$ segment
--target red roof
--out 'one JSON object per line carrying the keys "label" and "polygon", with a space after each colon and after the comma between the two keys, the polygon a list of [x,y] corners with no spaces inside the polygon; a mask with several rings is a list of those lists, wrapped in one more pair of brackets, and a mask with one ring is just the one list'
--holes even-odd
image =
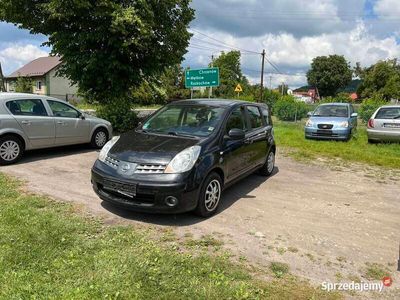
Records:
{"label": "red roof", "polygon": [[60,57],[56,56],[51,56],[47,57],[42,57],[32,61],[16,71],[9,75],[7,78],[28,77],[30,77],[43,76],[62,63]]}

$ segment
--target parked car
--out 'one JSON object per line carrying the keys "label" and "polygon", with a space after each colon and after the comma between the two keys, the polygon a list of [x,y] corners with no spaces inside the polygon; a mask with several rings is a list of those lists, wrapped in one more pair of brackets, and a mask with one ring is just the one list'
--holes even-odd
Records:
{"label": "parked car", "polygon": [[368,143],[385,142],[400,142],[400,105],[393,105],[391,106],[383,106],[378,109],[372,116],[368,123],[367,133],[368,135]]}
{"label": "parked car", "polygon": [[83,113],[66,102],[53,98],[39,95],[12,93],[0,93],[0,165],[7,165],[17,162],[22,156],[24,152],[29,150],[76,144],[90,143],[94,148],[102,148],[107,142],[112,135],[112,128],[109,122]]}
{"label": "parked car", "polygon": [[164,107],[151,116],[142,126],[119,137],[113,138],[102,150],[92,169],[92,182],[94,190],[102,200],[130,209],[143,212],[166,213],[178,213],[194,210],[199,216],[208,217],[215,213],[219,205],[223,189],[240,179],[256,171],[267,176],[271,175],[274,169],[276,148],[274,140],[271,117],[267,105],[229,100],[205,100],[199,99],[178,101]]}
{"label": "parked car", "polygon": [[349,141],[357,127],[357,113],[355,113],[353,105],[345,103],[328,103],[319,105],[313,112],[308,113],[309,118],[305,126],[305,139],[318,139],[341,140]]}

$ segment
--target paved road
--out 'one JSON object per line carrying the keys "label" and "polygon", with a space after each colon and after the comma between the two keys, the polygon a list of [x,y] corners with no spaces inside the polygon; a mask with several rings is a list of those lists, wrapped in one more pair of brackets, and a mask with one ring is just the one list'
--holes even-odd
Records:
{"label": "paved road", "polygon": [[339,273],[345,277],[351,275],[361,275],[366,262],[376,262],[388,265],[400,282],[400,277],[393,264],[397,264],[400,236],[400,189],[398,183],[393,180],[378,183],[368,170],[347,168],[340,171],[333,171],[323,165],[303,164],[278,155],[277,166],[274,176],[268,179],[253,175],[226,191],[219,215],[207,220],[199,219],[190,214],[172,216],[146,215],[120,210],[101,202],[92,191],[90,183],[90,169],[97,156],[96,152],[78,146],[65,149],[36,151],[28,154],[18,165],[2,167],[1,171],[18,177],[26,181],[27,190],[48,195],[54,198],[79,204],[93,214],[102,216],[107,223],[126,222],[136,222],[155,225],[157,227],[172,227],[180,237],[189,232],[196,237],[207,234],[217,234],[223,238],[225,245],[238,255],[245,255],[251,262],[267,266],[270,261],[283,261],[290,264],[292,272],[306,277],[319,284],[323,278],[336,281],[335,274]]}

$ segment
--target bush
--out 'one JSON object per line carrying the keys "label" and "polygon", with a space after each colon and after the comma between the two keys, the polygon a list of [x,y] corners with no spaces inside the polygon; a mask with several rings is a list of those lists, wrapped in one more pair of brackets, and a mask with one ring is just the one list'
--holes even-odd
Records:
{"label": "bush", "polygon": [[307,116],[308,108],[306,103],[300,101],[296,101],[294,97],[290,96],[284,96],[276,102],[273,108],[273,112],[280,120],[287,121],[291,121],[300,120]]}
{"label": "bush", "polygon": [[131,108],[131,102],[127,99],[121,99],[105,105],[100,106],[95,114],[100,118],[108,120],[112,125],[115,132],[122,133],[132,129],[136,127],[139,121],[137,116],[135,112]]}
{"label": "bush", "polygon": [[361,105],[358,112],[360,118],[366,123],[368,122],[368,121],[376,110],[381,106],[386,104],[388,103],[384,100],[378,95],[377,95],[372,98],[364,100]]}
{"label": "bush", "polygon": [[347,93],[342,93],[344,92],[340,93],[339,93],[334,97],[328,96],[330,97],[325,97],[319,102],[322,103],[351,103],[352,101],[349,94]]}

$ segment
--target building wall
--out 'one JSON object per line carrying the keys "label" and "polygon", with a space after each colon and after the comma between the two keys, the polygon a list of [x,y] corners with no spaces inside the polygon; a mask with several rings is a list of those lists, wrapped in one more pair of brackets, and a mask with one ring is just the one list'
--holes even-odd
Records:
{"label": "building wall", "polygon": [[[42,95],[47,95],[47,91],[48,89],[46,83],[46,77],[34,77],[36,78],[32,78],[32,82],[31,93]],[[15,87],[16,89],[16,85],[17,79],[6,79],[6,91],[9,92],[16,92]],[[37,88],[40,87],[40,89]]]}
{"label": "building wall", "polygon": [[47,85],[48,89],[47,90],[47,95],[65,100],[67,94],[70,95],[76,95],[78,91],[78,87],[76,85],[72,86],[71,87],[71,83],[67,78],[63,77],[60,77],[56,75],[57,69],[53,69],[48,73],[46,77]]}

